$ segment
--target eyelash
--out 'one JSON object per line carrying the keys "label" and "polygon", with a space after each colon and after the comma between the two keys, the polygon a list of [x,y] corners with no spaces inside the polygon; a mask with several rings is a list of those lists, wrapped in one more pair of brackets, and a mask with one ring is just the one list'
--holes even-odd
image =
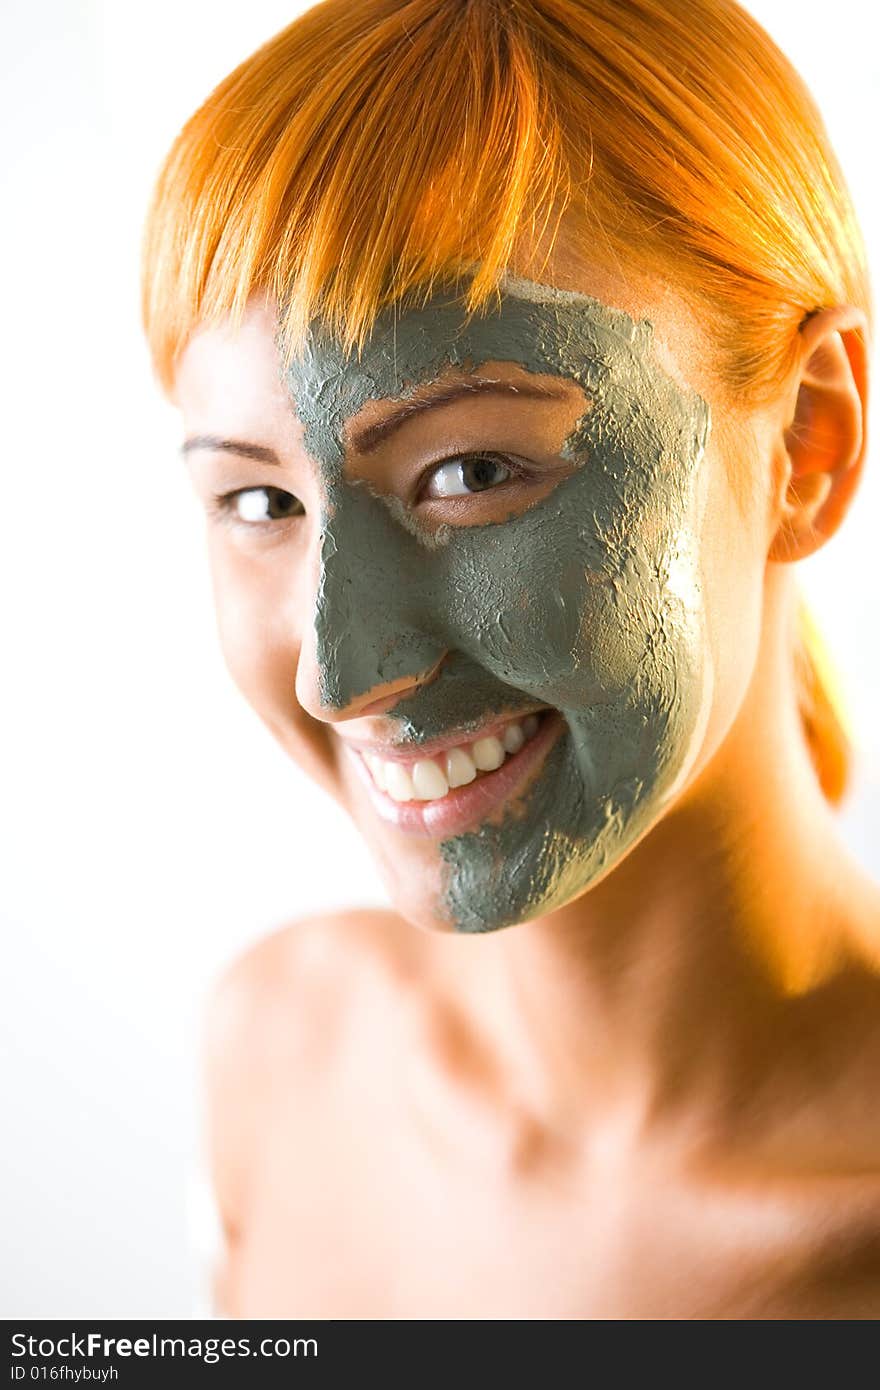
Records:
{"label": "eyelash", "polygon": [[[483,490],[487,492],[497,491],[510,483],[524,481],[531,477],[532,473],[524,462],[505,454],[491,450],[478,450],[473,452],[450,456],[436,461],[425,468],[419,477],[416,492],[416,502],[420,499],[431,477],[449,464],[459,464],[464,465],[480,460],[487,459],[500,463],[510,470],[512,477],[495,487]],[[452,498],[430,498],[425,500],[447,502],[465,500],[466,494]],[[482,492],[476,492],[470,495],[477,498]]]}
{"label": "eyelash", "polygon": [[[246,493],[261,491],[268,493],[281,493],[287,498],[295,495],[271,485],[264,485],[259,487],[241,488],[222,494],[214,494],[210,502],[211,513],[219,518],[226,525],[251,529],[274,530],[279,526],[305,515],[304,511],[285,517],[259,521],[246,521],[234,514],[236,498]],[[452,455],[434,462],[424,469],[417,482],[416,501],[420,498],[430,478],[442,468],[450,464],[465,464],[487,458],[501,463],[511,471],[511,478],[493,488],[485,489],[486,493],[496,491],[510,483],[525,481],[532,476],[531,470],[522,462],[508,455],[489,450],[482,450],[464,454]],[[430,501],[456,502],[467,498],[465,494],[457,497],[426,499]],[[476,491],[472,496],[477,497],[483,494]]]}
{"label": "eyelash", "polygon": [[263,491],[268,494],[279,493],[285,497],[295,497],[290,492],[270,485],[264,485],[238,489],[222,494],[214,494],[209,500],[209,512],[223,524],[234,528],[241,527],[250,530],[275,530],[278,526],[300,518],[305,512],[294,513],[287,517],[271,519],[264,521],[247,521],[235,515],[235,505],[237,498],[244,494]]}

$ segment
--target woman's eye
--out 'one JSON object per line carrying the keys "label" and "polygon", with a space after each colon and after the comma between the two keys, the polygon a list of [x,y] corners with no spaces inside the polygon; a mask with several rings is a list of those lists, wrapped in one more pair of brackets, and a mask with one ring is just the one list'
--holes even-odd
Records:
{"label": "woman's eye", "polygon": [[492,489],[516,476],[516,471],[510,463],[493,454],[486,454],[448,461],[438,466],[430,475],[423,493],[424,497],[435,499],[470,495]]}
{"label": "woman's eye", "polygon": [[304,507],[297,497],[279,488],[268,486],[240,490],[221,499],[222,508],[229,513],[234,520],[249,523],[258,523],[285,519],[290,517],[304,514]]}

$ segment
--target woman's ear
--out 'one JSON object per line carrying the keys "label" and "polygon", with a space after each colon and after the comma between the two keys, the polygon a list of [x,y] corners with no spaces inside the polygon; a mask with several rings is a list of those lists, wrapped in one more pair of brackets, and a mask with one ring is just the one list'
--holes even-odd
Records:
{"label": "woman's ear", "polygon": [[867,325],[864,312],[851,306],[820,311],[810,316],[800,330],[801,344],[793,417],[785,427],[779,444],[782,456],[781,483],[777,497],[776,528],[767,558],[782,562],[799,560],[817,550],[839,527],[858,484],[865,453],[865,413],[867,397]]}

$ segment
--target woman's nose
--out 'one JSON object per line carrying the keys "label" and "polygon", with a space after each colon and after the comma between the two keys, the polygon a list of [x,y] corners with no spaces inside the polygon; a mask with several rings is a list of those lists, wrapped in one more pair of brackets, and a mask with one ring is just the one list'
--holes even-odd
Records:
{"label": "woman's nose", "polygon": [[383,712],[434,677],[446,654],[446,645],[426,629],[433,625],[426,609],[426,553],[396,521],[379,499],[361,490],[350,488],[348,496],[338,498],[318,537],[312,610],[303,635],[296,675],[296,693],[300,705],[316,718],[331,722]]}
{"label": "woman's nose", "polygon": [[445,652],[429,668],[385,682],[377,681],[354,695],[344,703],[334,703],[327,700],[326,663],[320,659],[313,626],[310,632],[304,635],[298,658],[295,686],[297,700],[300,706],[314,718],[330,723],[341,722],[349,719],[383,714],[436,676],[445,658]]}

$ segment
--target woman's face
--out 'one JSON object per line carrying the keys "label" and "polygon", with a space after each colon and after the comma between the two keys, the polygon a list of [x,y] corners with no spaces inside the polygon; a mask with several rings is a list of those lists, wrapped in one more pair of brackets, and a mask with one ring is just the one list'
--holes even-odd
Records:
{"label": "woman's face", "polygon": [[394,906],[414,923],[480,933],[531,919],[570,901],[610,872],[696,782],[741,705],[757,649],[767,535],[729,480],[755,457],[755,432],[726,409],[723,431],[713,419],[720,398],[697,319],[658,282],[637,291],[604,278],[602,300],[509,277],[496,307],[465,324],[452,296],[438,293],[425,307],[383,314],[360,357],[314,326],[304,354],[282,373],[271,306],[252,305],[240,330],[204,329],[187,346],[176,382],[194,483],[208,510],[209,544],[222,647],[233,678],[286,750],[350,811],[379,860]]}

